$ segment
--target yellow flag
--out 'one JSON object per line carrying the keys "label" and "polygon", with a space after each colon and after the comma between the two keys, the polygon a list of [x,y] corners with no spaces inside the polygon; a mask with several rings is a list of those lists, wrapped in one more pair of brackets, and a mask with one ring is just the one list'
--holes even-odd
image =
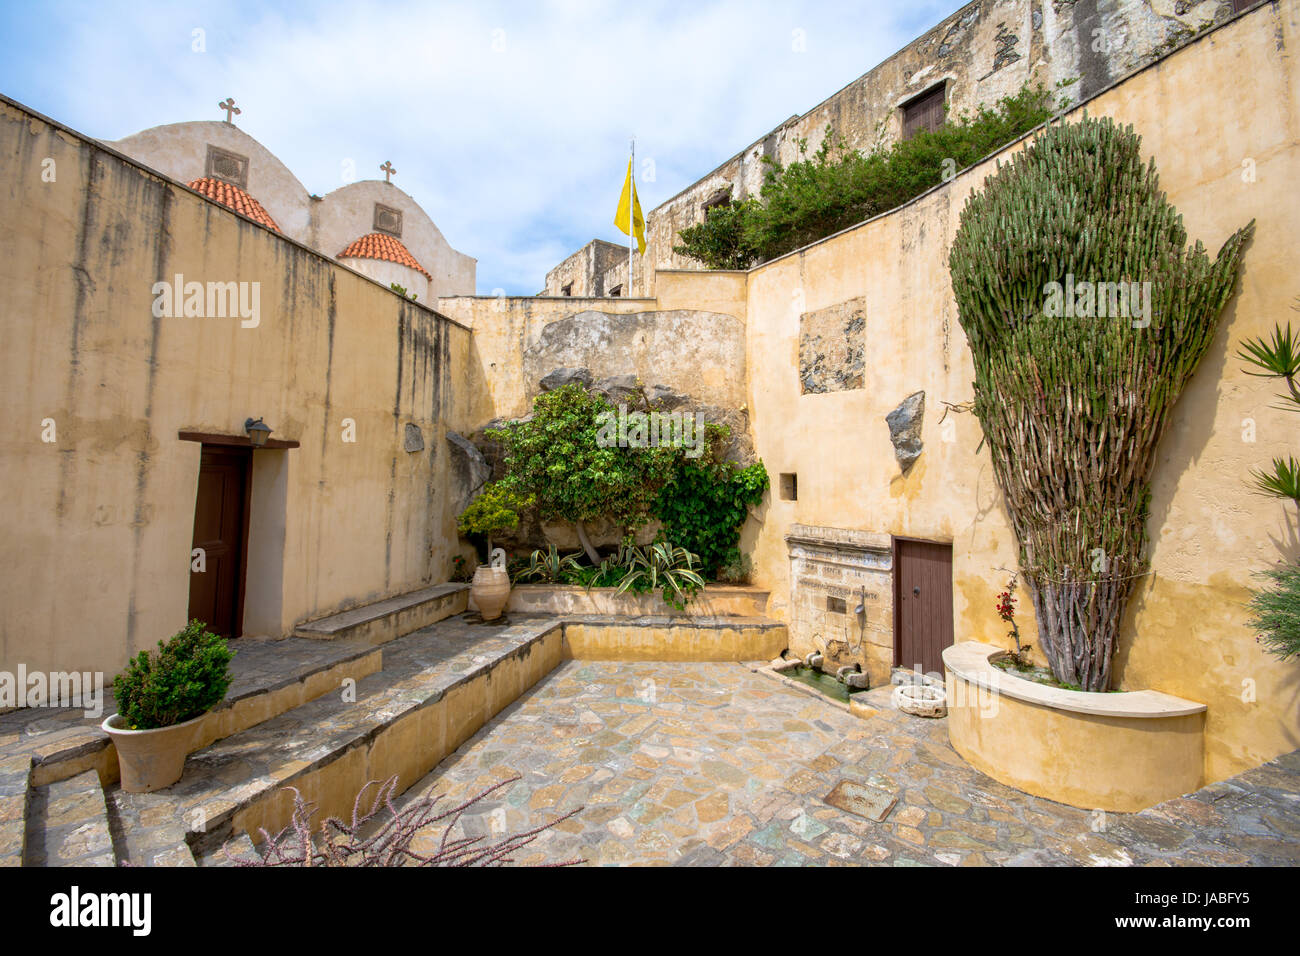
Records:
{"label": "yellow flag", "polygon": [[631,206],[631,216],[636,239],[638,244],[638,251],[643,255],[645,248],[645,224],[642,211],[632,177],[632,163],[630,159],[614,223],[623,233],[629,234],[629,202]]}

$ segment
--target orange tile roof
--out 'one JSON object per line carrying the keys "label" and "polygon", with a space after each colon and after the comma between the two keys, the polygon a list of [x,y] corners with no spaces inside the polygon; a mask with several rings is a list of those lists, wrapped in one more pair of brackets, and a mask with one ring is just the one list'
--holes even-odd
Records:
{"label": "orange tile roof", "polygon": [[394,237],[380,233],[371,233],[354,240],[339,254],[337,258],[368,258],[397,263],[420,272],[428,279],[432,278],[429,272],[422,267],[401,241]]}
{"label": "orange tile roof", "polygon": [[238,212],[275,231],[281,232],[278,226],[262,205],[243,189],[227,182],[206,176],[188,183],[189,187],[199,192],[207,198]]}

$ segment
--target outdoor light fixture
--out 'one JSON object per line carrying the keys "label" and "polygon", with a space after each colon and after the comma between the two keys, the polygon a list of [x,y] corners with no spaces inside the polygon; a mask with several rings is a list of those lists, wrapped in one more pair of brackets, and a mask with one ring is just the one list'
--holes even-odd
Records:
{"label": "outdoor light fixture", "polygon": [[261,417],[255,420],[251,418],[247,419],[244,425],[244,428],[250,439],[251,443],[254,447],[264,447],[272,429],[264,423]]}

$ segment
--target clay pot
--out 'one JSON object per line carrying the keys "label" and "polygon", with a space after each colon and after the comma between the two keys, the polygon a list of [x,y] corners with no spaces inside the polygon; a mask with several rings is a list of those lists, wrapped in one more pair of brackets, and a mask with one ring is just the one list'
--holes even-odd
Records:
{"label": "clay pot", "polygon": [[206,714],[182,723],[161,728],[142,730],[129,730],[119,726],[122,717],[115,713],[102,722],[102,729],[109,734],[117,751],[122,790],[133,793],[151,792],[173,784],[182,776],[185,760],[194,745],[199,725]]}
{"label": "clay pot", "polygon": [[485,621],[494,620],[499,617],[509,597],[511,586],[508,572],[502,568],[496,568],[486,565],[481,565],[476,569],[471,586],[470,594],[479,610],[481,616]]}

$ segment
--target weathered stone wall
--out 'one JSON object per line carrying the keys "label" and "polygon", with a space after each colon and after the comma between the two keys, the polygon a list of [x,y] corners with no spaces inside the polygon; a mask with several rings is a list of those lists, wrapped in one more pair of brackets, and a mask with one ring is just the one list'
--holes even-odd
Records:
{"label": "weathered stone wall", "polygon": [[[623,282],[622,296],[628,295],[625,283],[628,251],[626,247],[597,239],[589,243],[563,261],[547,274],[544,290],[538,294],[548,296],[563,296],[565,285],[571,286],[569,295],[577,297],[605,297],[616,286]],[[610,279],[618,275],[621,267],[621,278]]]}
{"label": "weathered stone wall", "polygon": [[1076,81],[1062,91],[1077,102],[1192,39],[1196,32],[1232,16],[1231,0],[973,0],[916,40],[804,114],[787,120],[647,214],[647,249],[635,258],[632,294],[655,295],[656,274],[665,269],[699,269],[701,264],[672,252],[681,230],[704,220],[706,204],[726,194],[736,200],[759,194],[768,158],[786,165],[800,158],[799,140],[806,140],[810,156],[820,146],[828,126],[852,148],[863,152],[895,142],[902,133],[904,103],[941,82],[946,83],[949,110],[957,115],[1016,92],[1026,83],[1040,81],[1050,89],[1062,81]]}
{"label": "weathered stone wall", "polygon": [[[301,620],[445,579],[457,544],[447,476],[446,429],[462,430],[473,405],[469,331],[305,247],[265,229],[8,100],[0,100],[0,150],[10,182],[0,194],[0,276],[0,353],[5,429],[0,475],[12,514],[0,545],[0,668],[119,670],[129,655],[170,635],[186,622],[200,444],[178,438],[181,431],[242,436],[245,418],[263,416],[277,439],[297,440],[299,447],[254,451],[244,632],[280,636]],[[244,328],[239,317],[154,317],[154,282],[256,282],[261,304],[257,324]],[[408,451],[411,425],[419,429],[423,448]],[[46,159],[54,161],[55,181],[42,179]],[[354,425],[355,442],[344,441],[347,419]]]}
{"label": "weathered stone wall", "polygon": [[671,251],[681,230],[704,220],[704,204],[728,189],[735,200],[757,194],[763,182],[765,156],[786,165],[800,158],[798,142],[806,139],[810,155],[821,145],[828,124],[851,148],[866,151],[893,143],[901,134],[904,102],[944,81],[950,113],[957,115],[1016,92],[1026,83],[1040,81],[1050,89],[1063,80],[1078,79],[1063,91],[1078,103],[1131,71],[1188,41],[1198,30],[1231,16],[1231,2],[1217,0],[974,0],[912,43],[801,116],[788,120],[647,214],[647,268],[638,270],[637,293],[653,294],[654,273],[663,268],[699,268],[700,264]]}

